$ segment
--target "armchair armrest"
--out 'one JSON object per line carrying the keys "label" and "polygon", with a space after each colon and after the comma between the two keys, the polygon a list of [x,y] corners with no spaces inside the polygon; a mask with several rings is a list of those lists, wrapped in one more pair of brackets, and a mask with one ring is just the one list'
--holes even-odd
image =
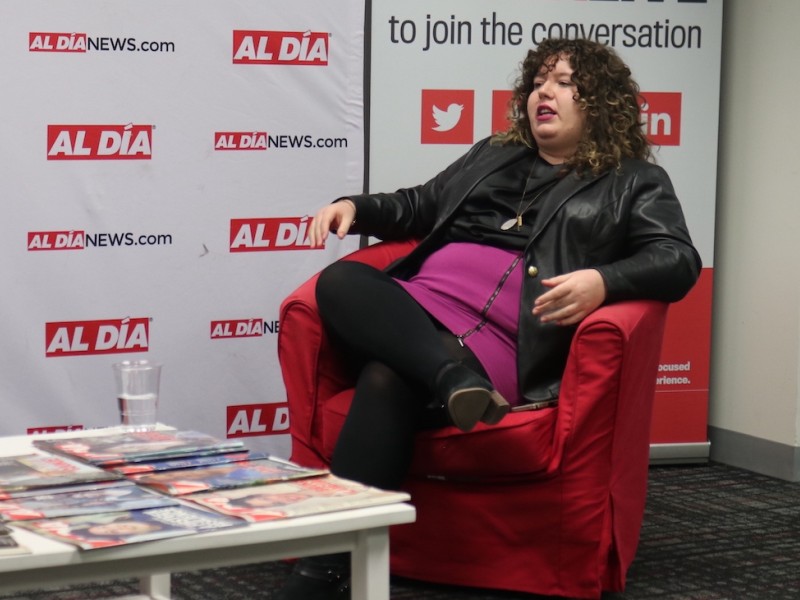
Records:
{"label": "armchair armrest", "polygon": [[[623,448],[630,461],[634,459],[631,447],[645,448],[649,444],[650,424],[657,372],[668,305],[662,302],[643,300],[631,300],[603,306],[585,318],[579,327],[573,340],[569,357],[562,380],[561,397],[570,401],[560,403],[559,428],[562,433],[554,457],[566,452],[593,455],[593,436],[586,436],[586,432],[606,428],[626,442],[610,450],[613,452]],[[640,455],[647,461],[646,450]],[[613,405],[614,410],[606,410],[609,404]],[[627,458],[614,456],[624,462]]]}
{"label": "armchair armrest", "polygon": [[435,477],[454,480],[505,481],[528,480],[566,472],[594,473],[598,480],[609,476],[606,470],[614,458],[636,470],[646,468],[653,397],[667,304],[651,301],[625,301],[599,308],[581,323],[573,339],[562,381],[558,406],[536,411],[512,412],[494,427],[479,424],[470,433],[448,428],[423,433],[418,438],[411,472],[419,477]]}

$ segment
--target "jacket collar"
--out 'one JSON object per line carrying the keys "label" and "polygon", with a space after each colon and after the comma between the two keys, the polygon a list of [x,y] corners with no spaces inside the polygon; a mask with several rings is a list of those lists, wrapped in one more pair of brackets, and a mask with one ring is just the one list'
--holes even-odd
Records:
{"label": "jacket collar", "polygon": [[[539,236],[562,206],[573,196],[582,189],[604,175],[578,177],[571,171],[546,195],[534,222],[532,240]],[[488,153],[485,168],[481,169],[480,177],[471,181],[464,191],[461,200],[468,194],[481,179],[515,161],[525,154],[532,151],[529,147],[521,145],[499,146],[500,151]],[[487,139],[484,143],[490,143]]]}

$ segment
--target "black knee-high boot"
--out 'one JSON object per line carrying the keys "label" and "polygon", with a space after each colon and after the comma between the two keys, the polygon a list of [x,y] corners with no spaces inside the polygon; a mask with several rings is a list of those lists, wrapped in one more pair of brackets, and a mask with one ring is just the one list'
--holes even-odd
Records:
{"label": "black knee-high boot", "polygon": [[350,553],[340,553],[302,558],[297,561],[291,574],[274,599],[279,600],[346,600],[350,598]]}

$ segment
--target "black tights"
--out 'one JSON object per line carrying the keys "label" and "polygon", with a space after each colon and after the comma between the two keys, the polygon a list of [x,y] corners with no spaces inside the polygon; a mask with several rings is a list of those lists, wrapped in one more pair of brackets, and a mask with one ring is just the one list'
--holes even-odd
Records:
{"label": "black tights", "polygon": [[446,425],[447,417],[444,408],[431,406],[434,400],[431,390],[437,373],[447,363],[457,359],[485,377],[485,372],[472,352],[459,344],[455,336],[445,330],[399,285],[383,272],[361,263],[340,260],[323,270],[317,283],[316,294],[320,314],[328,334],[353,357],[359,370],[353,401],[333,454],[331,470],[334,474],[385,489],[398,489],[411,463],[414,435],[421,429]]}

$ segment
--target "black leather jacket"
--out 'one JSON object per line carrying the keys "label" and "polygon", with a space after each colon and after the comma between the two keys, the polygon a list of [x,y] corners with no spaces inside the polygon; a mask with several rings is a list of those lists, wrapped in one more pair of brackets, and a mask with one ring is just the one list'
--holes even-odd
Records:
{"label": "black leather jacket", "polygon": [[[624,160],[621,169],[594,176],[577,177],[570,173],[559,182],[539,209],[524,256],[525,278],[520,302],[518,344],[518,368],[520,391],[526,401],[535,402],[557,397],[560,381],[575,328],[542,323],[531,314],[534,299],[548,290],[541,285],[541,279],[588,268],[596,268],[606,281],[607,303],[625,299],[651,299],[672,302],[682,299],[698,279],[702,262],[691,241],[680,205],[668,176],[659,166],[640,160]],[[383,239],[420,238],[421,242],[409,255],[389,267],[390,275],[405,279],[414,274],[427,256],[439,246],[442,227],[479,181],[531,150],[527,147],[490,145],[488,138],[474,146],[463,156],[425,184],[391,193],[350,196],[356,205],[357,223],[350,232],[367,234]]]}

